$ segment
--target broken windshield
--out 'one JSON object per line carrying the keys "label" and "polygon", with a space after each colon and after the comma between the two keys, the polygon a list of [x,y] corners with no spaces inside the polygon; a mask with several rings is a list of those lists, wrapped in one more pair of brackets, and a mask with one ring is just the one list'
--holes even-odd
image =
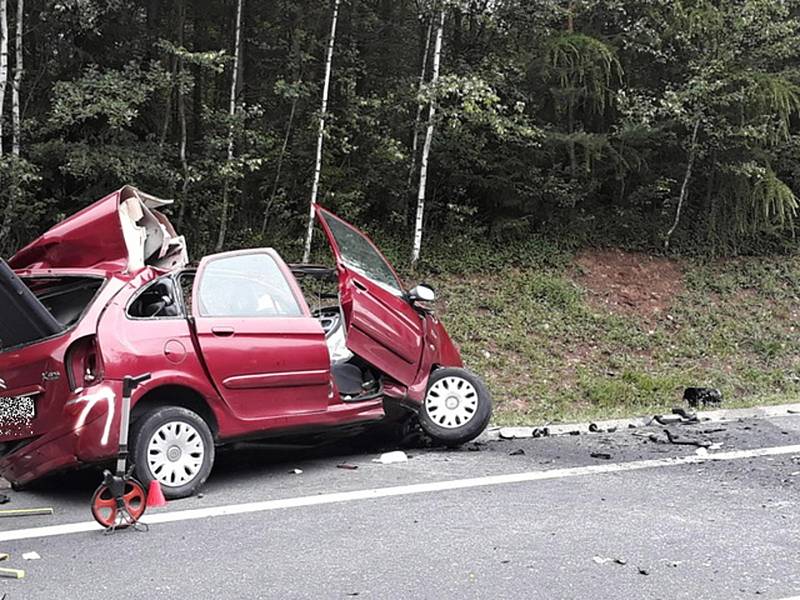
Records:
{"label": "broken windshield", "polygon": [[370,279],[391,293],[399,296],[403,295],[401,284],[390,266],[367,238],[357,230],[327,212],[322,212],[323,217],[334,238],[342,260],[346,267]]}

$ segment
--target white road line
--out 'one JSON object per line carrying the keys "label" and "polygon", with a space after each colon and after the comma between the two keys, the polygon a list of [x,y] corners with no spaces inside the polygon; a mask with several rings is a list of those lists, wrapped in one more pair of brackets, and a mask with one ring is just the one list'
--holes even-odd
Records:
{"label": "white road line", "polygon": [[[705,456],[696,455],[557,469],[527,472],[381,488],[322,494],[317,495],[166,512],[148,515],[142,520],[149,524],[156,524],[224,516],[381,498],[519,483],[640,470],[681,465],[793,454],[800,454],[800,445],[783,446],[713,453]],[[93,521],[13,530],[0,533],[0,542],[65,535],[99,530],[100,526]]]}

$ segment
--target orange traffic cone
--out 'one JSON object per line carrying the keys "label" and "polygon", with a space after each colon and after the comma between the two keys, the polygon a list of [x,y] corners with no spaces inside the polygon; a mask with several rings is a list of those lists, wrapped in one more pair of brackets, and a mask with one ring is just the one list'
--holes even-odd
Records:
{"label": "orange traffic cone", "polygon": [[147,508],[155,508],[167,506],[167,503],[158,480],[152,480],[149,486],[146,504]]}

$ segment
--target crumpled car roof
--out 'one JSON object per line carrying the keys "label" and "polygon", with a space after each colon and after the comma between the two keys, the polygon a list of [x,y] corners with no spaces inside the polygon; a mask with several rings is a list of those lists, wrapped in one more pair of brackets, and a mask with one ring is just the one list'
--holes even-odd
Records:
{"label": "crumpled car roof", "polygon": [[60,268],[83,269],[99,269],[109,272],[134,272],[148,265],[167,270],[185,266],[188,262],[185,238],[179,236],[166,216],[157,209],[173,202],[148,195],[131,186],[126,185],[59,223],[16,253],[9,261],[9,265],[15,270]]}

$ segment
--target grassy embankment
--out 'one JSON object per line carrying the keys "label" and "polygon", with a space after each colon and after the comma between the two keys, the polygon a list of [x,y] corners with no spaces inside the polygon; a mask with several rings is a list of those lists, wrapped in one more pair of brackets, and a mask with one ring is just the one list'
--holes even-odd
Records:
{"label": "grassy embankment", "polygon": [[800,257],[741,258],[713,260],[656,257],[613,250],[572,252],[532,240],[526,244],[485,252],[474,248],[462,255],[452,247],[439,249],[417,277],[435,285],[439,298],[438,309],[469,366],[484,376],[495,396],[495,423],[535,423],[558,420],[588,419],[660,412],[680,404],[684,386],[710,386],[722,389],[726,407],[794,401],[800,390],[800,337],[797,330],[800,305]]}

